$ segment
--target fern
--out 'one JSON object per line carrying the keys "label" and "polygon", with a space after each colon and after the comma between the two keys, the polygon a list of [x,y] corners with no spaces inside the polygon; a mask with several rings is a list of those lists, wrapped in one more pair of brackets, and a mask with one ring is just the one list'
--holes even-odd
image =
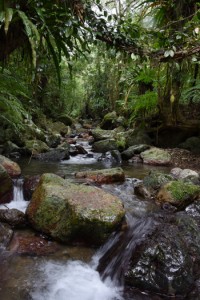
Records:
{"label": "fern", "polygon": [[29,100],[30,99],[28,95],[28,89],[23,85],[19,79],[11,75],[8,70],[4,70],[4,72],[0,74],[0,121],[1,125],[4,129],[6,127],[10,127],[14,130],[19,132],[23,127],[23,120],[26,115],[27,117],[27,112],[24,107],[20,99],[25,99]]}
{"label": "fern", "polygon": [[191,98],[194,103],[200,102],[200,83],[198,84],[193,87],[186,89],[182,94],[181,98],[181,102],[185,103],[183,104],[188,104],[191,100]]}
{"label": "fern", "polygon": [[157,101],[158,101],[156,92],[154,91],[148,91],[144,94],[140,95],[134,95],[131,102],[129,104],[129,109],[131,109],[132,113],[130,119],[130,123],[131,123],[140,117],[140,118],[144,119],[157,112]]}

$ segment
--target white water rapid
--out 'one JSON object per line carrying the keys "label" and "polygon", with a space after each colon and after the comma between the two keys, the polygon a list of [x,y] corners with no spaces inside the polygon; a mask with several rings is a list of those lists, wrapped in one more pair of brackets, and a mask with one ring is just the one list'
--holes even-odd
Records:
{"label": "white water rapid", "polygon": [[41,265],[40,269],[42,273],[42,277],[36,282],[32,285],[35,285],[34,290],[31,294],[32,300],[42,300],[46,299],[51,300],[123,300],[123,297],[121,296],[122,290],[120,287],[115,286],[111,280],[102,281],[99,274],[95,269],[96,266],[93,264],[87,264],[80,261],[70,261],[65,264],[62,263],[48,262]]}

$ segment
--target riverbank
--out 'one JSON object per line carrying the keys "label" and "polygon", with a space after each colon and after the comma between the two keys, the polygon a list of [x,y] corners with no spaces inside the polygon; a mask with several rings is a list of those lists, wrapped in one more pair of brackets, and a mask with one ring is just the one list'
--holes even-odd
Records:
{"label": "riverbank", "polygon": [[173,149],[168,149],[166,150],[170,153],[171,157],[172,166],[175,167],[179,167],[183,169],[191,169],[196,171],[200,171],[200,154],[195,154],[187,150],[178,148],[171,148]]}

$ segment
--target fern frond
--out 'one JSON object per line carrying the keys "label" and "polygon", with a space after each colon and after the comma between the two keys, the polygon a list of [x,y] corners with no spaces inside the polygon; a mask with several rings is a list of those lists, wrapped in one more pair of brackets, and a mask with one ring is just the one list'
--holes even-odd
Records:
{"label": "fern frond", "polygon": [[23,11],[17,10],[17,12],[22,21],[24,25],[26,34],[28,38],[31,47],[32,55],[32,63],[33,67],[36,67],[37,52],[38,44],[39,46],[40,35],[38,31],[36,26],[34,25]]}

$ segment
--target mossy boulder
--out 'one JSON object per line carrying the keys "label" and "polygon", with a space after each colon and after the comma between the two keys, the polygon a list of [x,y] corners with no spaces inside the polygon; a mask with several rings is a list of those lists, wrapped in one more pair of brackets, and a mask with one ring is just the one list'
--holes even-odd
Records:
{"label": "mossy boulder", "polygon": [[116,139],[105,139],[107,140],[102,140],[94,143],[93,146],[93,148],[94,152],[103,153],[105,153],[112,150],[117,150],[118,148],[117,144],[115,140]]}
{"label": "mossy boulder", "polygon": [[16,177],[20,175],[21,174],[21,170],[19,165],[15,162],[14,162],[8,158],[2,155],[0,155],[0,165],[2,165],[10,176],[12,177]]}
{"label": "mossy boulder", "polygon": [[68,242],[78,241],[95,245],[100,245],[107,239],[111,232],[117,228],[123,219],[125,212],[121,200],[117,197],[107,193],[100,189],[99,188],[83,185],[74,184],[54,174],[43,174],[37,187],[33,194],[32,198],[26,212],[29,221],[33,228],[46,234],[59,241]]}
{"label": "mossy boulder", "polygon": [[124,136],[126,137],[126,141],[127,147],[133,146],[135,145],[144,144],[151,145],[152,143],[152,141],[148,134],[142,129],[131,129],[127,131],[126,131]]}
{"label": "mossy boulder", "polygon": [[48,122],[48,131],[52,133],[53,134],[61,134],[63,136],[67,134],[68,134],[69,130],[68,126],[66,126],[63,122],[57,121],[59,122]]}
{"label": "mossy boulder", "polygon": [[103,118],[102,123],[101,121],[100,127],[103,129],[114,129],[117,125],[117,121],[118,117],[116,112],[114,111],[112,112],[110,112],[106,114]]}
{"label": "mossy boulder", "polygon": [[165,150],[159,148],[153,147],[152,148],[141,153],[140,155],[142,159],[144,164],[155,165],[170,165],[171,161],[171,155]]}
{"label": "mossy boulder", "polygon": [[50,150],[49,149],[49,148],[46,143],[40,140],[27,140],[25,143],[25,147],[28,153],[34,155],[36,155],[40,153],[44,153]]}
{"label": "mossy boulder", "polygon": [[105,130],[98,128],[95,129],[90,131],[90,134],[93,136],[94,140],[94,141],[98,141],[103,140],[110,139],[114,138],[115,134],[115,131],[111,130]]}
{"label": "mossy boulder", "polygon": [[116,182],[123,182],[125,179],[125,174],[122,168],[111,168],[109,169],[104,169],[100,170],[90,171],[77,172],[75,175],[76,178],[81,178],[96,182],[96,183],[103,184],[108,184]]}
{"label": "mossy boulder", "polygon": [[199,197],[200,193],[200,186],[199,186],[179,180],[180,181],[173,181],[169,182],[163,186],[162,187],[158,193],[156,198],[158,203],[162,204],[165,203],[169,203],[181,209],[185,208],[185,207]]}
{"label": "mossy boulder", "polygon": [[124,160],[128,160],[134,156],[136,154],[140,154],[140,153],[145,151],[150,148],[150,146],[145,144],[141,144],[139,145],[135,145],[130,147],[121,153],[122,159]]}
{"label": "mossy boulder", "polygon": [[67,126],[71,126],[74,122],[73,118],[66,114],[62,114],[58,116],[57,119],[61,122],[65,124]]}
{"label": "mossy boulder", "polygon": [[9,203],[13,198],[13,185],[12,180],[5,168],[0,164],[0,203]]}

